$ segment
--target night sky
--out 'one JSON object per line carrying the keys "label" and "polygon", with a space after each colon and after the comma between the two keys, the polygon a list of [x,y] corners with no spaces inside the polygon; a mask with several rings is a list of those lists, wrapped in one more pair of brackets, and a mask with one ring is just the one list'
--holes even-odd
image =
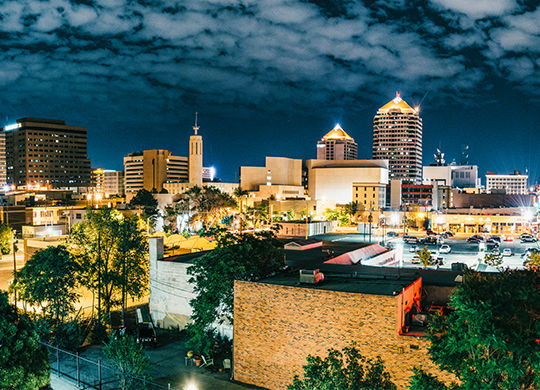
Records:
{"label": "night sky", "polygon": [[449,162],[459,158],[461,144],[470,144],[470,162],[479,164],[482,174],[487,170],[502,173],[529,169],[531,184],[540,180],[539,146],[540,142],[540,8],[537,0],[425,0],[346,1],[256,0],[234,1],[206,0],[176,1],[158,0],[0,0],[0,126],[23,116],[55,118],[88,128],[88,151],[94,167],[121,169],[124,154],[149,148],[166,148],[179,155],[186,155],[195,110],[199,112],[205,166],[214,165],[223,181],[238,180],[239,165],[263,165],[265,155],[315,159],[317,141],[338,122],[359,143],[359,158],[371,158],[372,120],[377,109],[394,97],[397,90],[410,105],[421,104],[424,124],[424,165],[431,163],[436,147],[441,146]]}

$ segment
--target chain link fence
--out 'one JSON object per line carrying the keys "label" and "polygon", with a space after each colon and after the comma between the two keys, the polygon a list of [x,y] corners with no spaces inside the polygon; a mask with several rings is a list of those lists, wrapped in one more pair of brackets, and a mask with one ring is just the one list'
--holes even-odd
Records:
{"label": "chain link fence", "polygon": [[73,353],[45,343],[39,342],[48,349],[50,362],[51,372],[60,377],[67,378],[79,387],[85,389],[108,390],[172,390],[170,384],[166,385],[161,385],[148,380],[146,378],[123,374],[117,370],[101,362],[101,360],[96,361],[82,357],[77,353]]}

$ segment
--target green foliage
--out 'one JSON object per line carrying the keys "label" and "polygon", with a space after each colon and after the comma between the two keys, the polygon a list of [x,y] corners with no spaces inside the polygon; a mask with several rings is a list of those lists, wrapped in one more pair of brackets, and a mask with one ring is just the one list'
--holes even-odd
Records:
{"label": "green foliage", "polygon": [[15,306],[9,304],[7,293],[0,292],[0,388],[8,390],[33,390],[48,385],[49,381],[49,362],[47,350],[40,346],[38,334],[31,320],[25,315],[20,315]]}
{"label": "green foliage", "polygon": [[424,246],[421,250],[416,253],[417,256],[420,261],[424,267],[428,267],[427,266],[432,264],[433,263],[432,254],[427,248],[427,246]]}
{"label": "green foliage", "polygon": [[294,210],[290,209],[292,210],[287,210],[284,215],[284,217],[287,221],[291,221],[295,220],[295,215],[296,217]]}
{"label": "green foliage", "polygon": [[2,224],[0,224],[0,252],[2,255],[6,255],[11,253],[13,238],[14,240],[14,234],[13,230],[9,226]]}
{"label": "green foliage", "polygon": [[344,348],[343,352],[333,349],[328,349],[328,356],[323,358],[316,356],[308,355],[307,360],[307,364],[303,368],[304,370],[303,379],[300,379],[298,375],[295,376],[291,385],[287,386],[288,390],[387,390],[392,390],[398,388],[391,382],[390,374],[385,370],[383,361],[378,357],[375,359],[369,359],[361,355],[357,348],[354,346]]}
{"label": "green foliage", "polygon": [[15,285],[20,299],[31,305],[40,307],[44,316],[56,323],[63,322],[66,317],[74,311],[74,304],[79,298],[76,288],[78,284],[76,276],[79,271],[80,267],[72,257],[66,247],[62,246],[50,247],[37,251],[17,274]]}
{"label": "green foliage", "polygon": [[194,259],[193,265],[188,268],[190,282],[194,284],[194,292],[196,297],[190,301],[193,312],[192,316],[193,322],[188,329],[191,346],[197,350],[207,352],[213,341],[214,325],[226,322],[233,322],[234,280],[257,280],[267,276],[274,272],[284,265],[284,256],[281,249],[282,245],[272,231],[265,231],[252,234],[236,234],[223,232],[216,235],[217,248],[203,256]]}
{"label": "green foliage", "polygon": [[112,306],[121,304],[126,295],[141,297],[148,289],[148,247],[146,235],[139,225],[136,218],[124,218],[118,211],[109,209],[101,209],[96,211],[88,210],[86,220],[74,226],[69,236],[70,249],[80,268],[80,280],[83,285],[95,292],[98,299],[98,322],[107,323]]}
{"label": "green foliage", "polygon": [[345,226],[351,223],[351,216],[343,210],[343,208],[338,207],[335,209],[326,209],[324,213],[325,219],[328,220],[333,220],[338,221],[339,226]]}
{"label": "green foliage", "polygon": [[448,386],[443,382],[439,380],[433,375],[417,367],[414,367],[413,370],[414,375],[410,379],[409,386],[409,390],[445,390],[458,389],[459,387],[455,384]]}
{"label": "green foliage", "polygon": [[530,270],[536,270],[540,268],[540,253],[536,252],[531,252],[528,256],[526,262],[526,268]]}
{"label": "green foliage", "polygon": [[72,320],[67,320],[64,322],[57,322],[48,317],[36,316],[33,319],[37,331],[41,340],[49,344],[55,345],[63,349],[75,351],[81,346],[85,338],[81,323],[76,318]]}
{"label": "green foliage", "polygon": [[498,253],[489,252],[485,254],[484,259],[484,263],[490,266],[491,266],[495,267],[499,269],[503,263],[503,257],[502,255]]}
{"label": "green foliage", "polygon": [[120,337],[112,335],[104,346],[103,352],[110,363],[119,373],[119,377],[122,383],[122,389],[143,389],[141,381],[132,377],[143,377],[150,367],[150,360],[143,350],[143,346],[136,343],[133,337],[128,335]]}
{"label": "green foliage", "polygon": [[343,206],[343,212],[350,216],[349,217],[350,221],[354,220],[357,214],[360,210],[359,204],[357,201],[353,201]]}
{"label": "green foliage", "polygon": [[463,282],[451,296],[451,306],[455,310],[446,316],[439,315],[430,320],[429,338],[431,342],[429,350],[432,360],[444,370],[452,372],[462,383],[459,388],[485,390],[536,389],[540,388],[540,316],[540,274],[530,271],[511,271],[507,270],[494,275],[478,273],[469,270],[465,273]]}
{"label": "green foliage", "polygon": [[237,205],[236,201],[228,194],[223,192],[217,188],[212,186],[206,186],[202,187],[194,186],[184,193],[175,205],[175,209],[180,210],[191,215],[191,219],[195,220],[199,220],[203,222],[203,226],[218,226],[222,218],[227,215],[228,209],[235,208]]}
{"label": "green foliage", "polygon": [[143,207],[146,215],[151,216],[155,215],[157,211],[157,207],[158,203],[156,199],[153,197],[152,193],[144,189],[140,189],[137,193],[130,201],[130,205],[133,206]]}

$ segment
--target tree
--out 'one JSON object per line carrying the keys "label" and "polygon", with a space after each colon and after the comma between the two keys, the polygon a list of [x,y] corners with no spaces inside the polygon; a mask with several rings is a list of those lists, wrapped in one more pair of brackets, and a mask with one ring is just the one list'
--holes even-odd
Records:
{"label": "tree", "polygon": [[307,360],[307,365],[303,366],[304,372],[302,380],[296,374],[291,385],[287,386],[287,390],[375,390],[392,390],[398,388],[391,381],[390,375],[385,369],[384,364],[380,357],[373,359],[369,359],[361,355],[358,349],[354,346],[344,348],[343,352],[333,349],[328,349],[328,356],[323,359],[317,356],[308,355]]}
{"label": "tree", "polygon": [[106,357],[112,366],[117,369],[122,385],[121,389],[130,389],[143,388],[141,381],[137,379],[142,377],[150,367],[150,360],[143,350],[143,346],[136,343],[133,337],[128,335],[122,336],[111,335],[108,342],[104,344],[103,352]]}
{"label": "tree", "polygon": [[237,206],[236,201],[228,194],[223,192],[217,188],[212,186],[206,186],[202,187],[194,186],[181,195],[179,202],[185,202],[184,207],[193,219],[198,219],[203,223],[203,227],[211,227],[219,225],[222,218],[228,214],[228,210]]}
{"label": "tree", "polygon": [[144,208],[144,212],[149,216],[155,216],[158,203],[156,199],[153,197],[152,193],[144,189],[140,189],[135,196],[131,199],[130,204],[132,206],[138,206]]}
{"label": "tree", "polygon": [[11,390],[33,390],[49,384],[49,360],[47,351],[39,344],[39,338],[32,321],[25,315],[19,314],[16,307],[9,304],[7,292],[0,292],[0,388]]}
{"label": "tree", "polygon": [[233,322],[234,280],[257,280],[273,273],[284,265],[284,257],[281,243],[271,231],[257,232],[253,234],[239,234],[227,233],[222,230],[216,234],[217,247],[206,255],[194,259],[193,264],[187,271],[190,276],[190,283],[194,284],[195,297],[190,303],[193,310],[192,318],[194,323],[188,328],[192,348],[207,352],[212,343],[215,325]]}
{"label": "tree", "polygon": [[432,254],[427,248],[427,246],[424,246],[421,250],[416,253],[417,256],[420,261],[425,268],[433,263]]}
{"label": "tree", "polygon": [[13,230],[9,226],[2,224],[0,224],[0,252],[2,255],[6,255],[11,253],[13,238],[14,240],[14,234]]}
{"label": "tree", "polygon": [[503,257],[501,254],[493,252],[489,252],[485,254],[484,259],[484,263],[490,266],[496,267],[496,268],[500,269],[500,268],[503,263]]}
{"label": "tree", "polygon": [[95,211],[90,209],[84,221],[74,226],[69,237],[70,249],[80,267],[81,283],[92,291],[96,293],[98,300],[98,320],[101,325],[108,322],[111,309],[114,305],[122,303],[122,295],[128,294],[137,297],[142,296],[148,287],[148,272],[147,239],[141,227],[135,218],[124,218],[118,211],[109,209],[102,209]]}
{"label": "tree", "polygon": [[359,211],[360,211],[359,204],[357,201],[353,201],[343,206],[343,211],[347,214],[348,214],[351,221],[355,220],[356,217]]}
{"label": "tree", "polygon": [[344,226],[350,224],[350,215],[346,213],[343,209],[343,208],[338,207],[335,209],[326,209],[324,213],[326,220],[333,220],[338,221],[339,226]]}
{"label": "tree", "polygon": [[[452,372],[462,384],[453,388],[486,390],[509,389],[538,389],[540,385],[540,316],[540,276],[537,272],[508,270],[495,274],[485,274],[467,270],[463,277],[463,283],[457,287],[450,299],[452,311],[446,315],[438,315],[430,320],[428,337],[431,342],[429,352],[432,360],[444,370]],[[422,371],[417,370],[411,382],[418,381]]]}
{"label": "tree", "polygon": [[54,247],[49,247],[36,252],[18,273],[16,280],[16,287],[20,298],[31,305],[36,305],[40,306],[42,313],[56,324],[63,323],[66,317],[74,311],[74,304],[80,296],[75,290],[78,284],[77,277],[80,268],[64,245]]}
{"label": "tree", "polygon": [[443,382],[441,381],[435,376],[429,373],[428,373],[417,367],[414,367],[412,371],[414,374],[411,378],[409,385],[409,390],[427,390],[425,389],[434,390],[443,390],[458,389],[459,387],[455,384],[448,386]]}
{"label": "tree", "polygon": [[530,270],[536,270],[540,268],[540,253],[536,252],[530,252],[526,260],[526,268]]}

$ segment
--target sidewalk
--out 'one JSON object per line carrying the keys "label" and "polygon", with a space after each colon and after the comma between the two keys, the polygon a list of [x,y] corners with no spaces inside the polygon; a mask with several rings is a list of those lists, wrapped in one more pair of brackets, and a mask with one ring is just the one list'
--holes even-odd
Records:
{"label": "sidewalk", "polygon": [[[149,376],[153,382],[166,386],[170,383],[172,390],[183,390],[190,384],[196,385],[198,390],[238,390],[253,389],[257,387],[233,382],[229,381],[230,375],[230,370],[219,372],[214,372],[208,369],[195,366],[185,366],[185,358],[187,351],[184,340],[170,342],[169,344],[161,345],[154,349],[145,347],[145,351],[151,359],[151,367],[149,372]],[[106,363],[100,347],[91,347],[79,355],[92,360],[101,360]]]}

